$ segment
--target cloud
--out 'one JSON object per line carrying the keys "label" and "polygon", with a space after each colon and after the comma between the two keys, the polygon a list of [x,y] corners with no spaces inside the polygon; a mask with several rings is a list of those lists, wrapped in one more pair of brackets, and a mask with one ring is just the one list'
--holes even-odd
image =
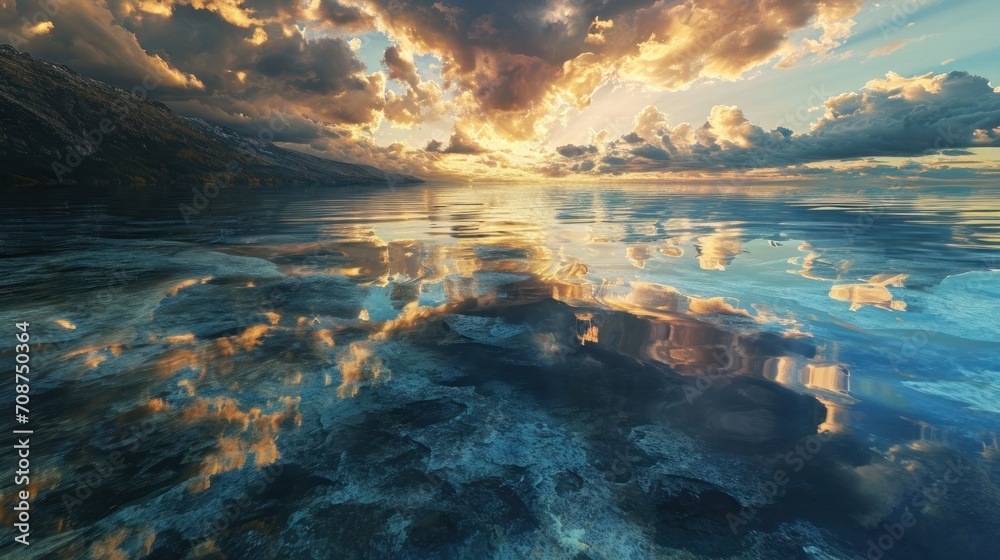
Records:
{"label": "cloud", "polygon": [[398,94],[392,91],[387,91],[385,100],[384,115],[392,124],[403,127],[409,127],[443,115],[444,111],[442,92],[439,86],[433,82],[424,82],[408,89],[405,94]]}
{"label": "cloud", "polygon": [[635,116],[633,132],[640,137],[644,139],[646,138],[653,139],[661,137],[667,129],[667,115],[652,105],[648,105]]}
{"label": "cloud", "polygon": [[[876,48],[871,51],[870,52],[867,58],[870,59],[891,54],[910,44],[922,41],[935,35],[923,35],[923,36],[898,40]],[[942,65],[946,64],[942,61]]]}
{"label": "cloud", "polygon": [[[779,127],[771,130],[752,124],[738,106],[716,106],[702,125],[697,127],[684,123],[670,127],[664,114],[652,106],[645,107],[636,117],[634,130],[618,139],[612,139],[597,147],[598,156],[588,170],[576,163],[573,170],[580,172],[621,172],[712,170],[748,170],[791,166],[820,161],[881,156],[916,156],[928,154],[964,155],[969,147],[1000,146],[1000,92],[995,91],[986,79],[963,72],[905,77],[890,71],[885,77],[869,81],[859,92],[849,92],[831,97],[823,103],[825,114],[812,124],[809,133],[794,135],[790,130]],[[573,145],[559,147],[556,152],[565,157],[579,158],[588,154]]]}
{"label": "cloud", "polygon": [[403,52],[397,45],[391,45],[385,51],[382,63],[388,69],[388,78],[398,82],[407,88],[405,94],[400,95],[390,90],[386,92],[385,116],[391,122],[397,125],[406,127],[415,125],[431,118],[440,117],[445,111],[443,104],[443,94],[439,84],[432,82],[426,82],[421,79],[411,56]]}
{"label": "cloud", "polygon": [[413,87],[420,82],[412,57],[402,52],[400,48],[396,45],[391,45],[385,51],[383,61],[389,71],[388,77]]}
{"label": "cloud", "polygon": [[[256,122],[276,113],[297,121],[302,128],[283,130],[275,139],[290,142],[307,140],[310,146],[330,147],[374,130],[385,120],[397,127],[412,127],[450,113],[457,121],[456,130],[477,130],[482,139],[512,141],[542,138],[553,122],[587,106],[594,91],[614,79],[626,79],[655,89],[679,89],[702,77],[732,78],[774,57],[793,30],[833,25],[832,14],[850,16],[857,0],[830,0],[817,7],[788,0],[690,0],[676,4],[655,0],[635,0],[623,4],[554,0],[545,3],[515,2],[490,5],[470,0],[381,1],[321,0],[108,0],[98,3],[69,0],[51,20],[36,24],[22,46],[39,57],[67,64],[88,75],[128,89],[139,83],[151,68],[163,79],[154,95],[175,109],[192,109],[198,115],[252,133]],[[358,34],[379,28],[394,42],[383,55],[384,72],[366,67],[358,57]],[[38,7],[20,2],[0,16],[0,32],[20,32],[24,16],[31,19]],[[422,80],[412,59],[415,53],[433,54],[441,60],[441,83]],[[458,133],[440,153],[481,153],[485,148]],[[406,91],[386,87],[387,80],[400,83]],[[453,92],[446,109],[445,90]]]}
{"label": "cloud", "polygon": [[[51,17],[41,10],[37,4],[24,2],[8,3],[0,13],[0,37],[22,50],[29,52],[39,58],[69,65],[75,70],[91,77],[114,84],[129,90],[143,84],[144,79],[149,83],[156,83],[161,90],[204,90],[204,83],[195,75],[181,70],[162,54],[150,54],[131,32],[118,23],[104,3],[72,2],[57,5],[58,11]],[[38,22],[28,28],[24,25],[25,21]]]}
{"label": "cloud", "polygon": [[[50,18],[50,32],[25,38],[21,48],[40,58],[66,64],[84,74],[130,90],[152,72],[160,82],[150,94],[182,114],[204,118],[256,136],[260,123],[276,115],[297,125],[274,132],[278,142],[334,143],[377,127],[386,116],[385,76],[377,69],[370,71],[358,57],[353,45],[338,33],[305,34],[305,23],[316,29],[336,27],[341,30],[374,27],[373,16],[364,10],[327,1],[311,4],[293,0],[266,2],[262,0],[109,0],[99,3],[68,0]],[[0,15],[0,33],[19,31],[21,17],[33,18],[38,8],[33,4],[18,2],[15,8]],[[391,99],[390,115],[400,119],[413,118],[398,99]],[[434,88],[423,88],[417,102],[434,107]],[[417,119],[426,113],[417,110]]]}
{"label": "cloud", "polygon": [[485,127],[499,139],[514,141],[542,138],[551,123],[589,105],[594,91],[616,79],[659,90],[681,90],[700,78],[736,79],[749,70],[793,52],[789,35],[806,28],[823,34],[810,48],[811,53],[823,53],[841,43],[852,24],[844,24],[862,5],[862,0],[830,0],[820,3],[785,0],[690,0],[677,3],[660,0],[637,0],[611,3],[570,1],[483,3],[476,0],[444,0],[424,1],[372,0],[366,4],[377,14],[382,29],[407,52],[432,54],[441,59],[444,82],[457,88],[454,106],[459,125],[470,130]]}
{"label": "cloud", "polygon": [[645,145],[633,149],[629,152],[635,155],[647,159],[657,161],[666,161],[670,159],[670,154],[662,148],[648,144],[643,144]]}
{"label": "cloud", "polygon": [[461,129],[455,128],[446,147],[441,141],[431,140],[426,146],[425,151],[447,154],[452,154],[473,155],[486,153],[488,150],[482,146]]}
{"label": "cloud", "polygon": [[[765,66],[786,67],[829,55],[849,37],[862,0],[629,0],[621,2],[558,0],[488,3],[472,0],[66,0],[51,18],[33,21],[39,6],[18,1],[0,13],[0,34],[18,34],[21,49],[130,90],[152,71],[160,81],[152,95],[183,115],[200,117],[253,135],[268,127],[282,146],[411,173],[523,176],[689,170],[704,171],[790,166],[833,158],[919,154],[925,150],[997,145],[996,94],[983,79],[960,73],[904,77],[893,73],[825,102],[823,115],[808,133],[796,135],[781,127],[769,131],[751,122],[739,106],[726,104],[713,108],[704,123],[671,125],[664,111],[649,105],[636,115],[632,131],[612,138],[600,130],[581,143],[540,149],[553,127],[577,116],[600,88],[611,85],[643,92],[682,90],[709,80],[737,80]],[[432,134],[450,135],[417,148],[399,140],[383,146],[377,140],[387,128],[413,129],[421,143]],[[872,56],[887,54],[920,37],[874,49]],[[385,38],[388,45],[375,68],[371,48]],[[433,65],[416,64],[420,54],[436,57]],[[266,124],[277,118],[289,125],[274,129]]]}
{"label": "cloud", "polygon": [[901,40],[898,40],[878,47],[869,52],[867,59],[869,59],[890,54],[898,50],[912,41],[908,39]]}
{"label": "cloud", "polygon": [[556,151],[561,155],[568,158],[573,158],[588,154],[596,153],[597,149],[595,146],[591,145],[580,146],[569,144],[567,145],[559,146]]}
{"label": "cloud", "polygon": [[356,6],[346,5],[334,0],[319,0],[317,9],[320,20],[333,27],[352,31],[373,29],[375,23],[372,14],[365,10]]}

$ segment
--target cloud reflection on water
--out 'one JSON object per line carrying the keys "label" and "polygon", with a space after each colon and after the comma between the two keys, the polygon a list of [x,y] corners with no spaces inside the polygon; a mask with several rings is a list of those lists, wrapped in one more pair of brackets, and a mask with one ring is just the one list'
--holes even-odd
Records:
{"label": "cloud reflection on water", "polygon": [[[543,190],[521,198],[501,189],[425,188],[296,202],[277,213],[274,225],[208,245],[120,243],[116,249],[130,259],[159,261],[162,268],[123,291],[116,303],[87,316],[55,303],[35,310],[65,342],[53,363],[50,402],[79,401],[55,431],[66,444],[59,467],[45,470],[50,506],[80,487],[78,472],[124,442],[129,467],[101,482],[149,513],[158,499],[185,510],[163,516],[153,548],[202,535],[202,524],[235,489],[251,487],[269,466],[288,465],[293,479],[273,483],[287,496],[250,509],[202,548],[232,549],[251,530],[278,535],[288,529],[277,510],[288,506],[324,530],[309,543],[333,538],[318,511],[332,504],[349,508],[331,519],[372,515],[372,532],[395,523],[406,546],[436,546],[426,531],[454,531],[457,541],[499,526],[549,552],[582,524],[571,512],[599,505],[605,513],[573,541],[607,553],[623,530],[647,552],[680,547],[705,552],[702,535],[685,542],[672,532],[691,518],[728,536],[724,512],[749,500],[748,486],[767,474],[770,453],[785,453],[809,435],[825,429],[838,439],[806,469],[794,495],[767,508],[766,523],[877,524],[952,451],[939,418],[921,418],[892,381],[877,377],[857,349],[882,344],[877,331],[917,317],[927,308],[914,286],[935,285],[965,262],[959,250],[933,268],[914,264],[932,239],[926,223],[917,242],[906,246],[877,226],[848,241],[827,210],[802,209],[784,202],[787,188],[733,199],[691,192]],[[42,525],[87,531],[102,519],[118,519],[106,495]],[[125,535],[90,532],[99,551],[142,551],[149,528],[132,523]],[[409,489],[429,471],[449,479],[432,499]],[[463,500],[492,504],[506,517],[473,522]],[[619,523],[617,504],[634,502],[640,524]],[[693,401],[684,393],[710,370],[719,373]],[[743,537],[716,536],[734,554],[747,551]],[[378,197],[380,214],[359,216],[356,207]],[[145,421],[158,427],[135,439],[129,431]],[[933,245],[940,247],[953,231],[941,226]],[[74,323],[73,331],[56,327],[55,317]],[[990,517],[994,511],[976,504],[971,510]],[[855,439],[871,428],[873,441]],[[983,449],[996,444],[984,431]],[[557,511],[561,528],[546,520]],[[889,226],[907,228],[887,214]],[[286,553],[296,545],[273,544]]]}

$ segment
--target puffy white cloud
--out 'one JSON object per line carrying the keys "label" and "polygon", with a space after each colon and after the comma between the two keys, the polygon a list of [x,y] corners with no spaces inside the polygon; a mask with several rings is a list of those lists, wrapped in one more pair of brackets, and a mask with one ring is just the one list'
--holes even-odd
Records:
{"label": "puffy white cloud", "polygon": [[[789,166],[818,161],[875,156],[910,156],[947,151],[972,146],[1000,146],[1000,96],[984,78],[963,72],[906,77],[890,72],[885,77],[869,81],[859,92],[849,92],[831,97],[824,102],[825,114],[814,123],[808,133],[795,135],[787,129],[766,130],[749,122],[741,109],[735,106],[715,106],[703,125],[696,127],[683,123],[670,129],[665,115],[650,105],[637,114],[633,132],[603,144],[600,158],[588,158],[594,165],[585,170],[579,161],[573,165],[579,171],[611,172],[716,169],[742,170]],[[589,155],[586,151],[564,147],[558,149],[560,155],[579,160]]]}

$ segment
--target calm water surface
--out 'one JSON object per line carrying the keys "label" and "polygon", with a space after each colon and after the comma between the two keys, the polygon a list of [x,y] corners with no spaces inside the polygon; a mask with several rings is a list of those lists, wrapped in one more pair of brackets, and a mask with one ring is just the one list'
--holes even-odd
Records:
{"label": "calm water surface", "polygon": [[[0,213],[0,325],[12,335],[15,321],[30,321],[32,340],[32,546],[0,545],[6,558],[856,558],[995,558],[1000,519],[1000,200],[994,187],[938,184],[887,189],[858,183],[801,186],[613,185],[578,187],[523,185],[224,191],[211,200],[160,190],[6,192]],[[11,476],[1,483],[4,527],[13,524]],[[0,354],[13,364],[13,335]]]}

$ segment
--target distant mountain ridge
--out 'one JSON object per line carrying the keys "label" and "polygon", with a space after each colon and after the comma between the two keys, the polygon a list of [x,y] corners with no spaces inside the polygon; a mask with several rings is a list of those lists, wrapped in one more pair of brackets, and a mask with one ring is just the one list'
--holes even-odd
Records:
{"label": "distant mountain ridge", "polygon": [[0,185],[52,184],[183,185],[213,182],[235,185],[358,184],[394,184],[423,182],[415,177],[384,172],[373,167],[330,160],[290,150],[199,119],[186,118],[176,114],[160,102],[147,99],[81,75],[64,66],[36,59],[7,45],[0,45]]}

